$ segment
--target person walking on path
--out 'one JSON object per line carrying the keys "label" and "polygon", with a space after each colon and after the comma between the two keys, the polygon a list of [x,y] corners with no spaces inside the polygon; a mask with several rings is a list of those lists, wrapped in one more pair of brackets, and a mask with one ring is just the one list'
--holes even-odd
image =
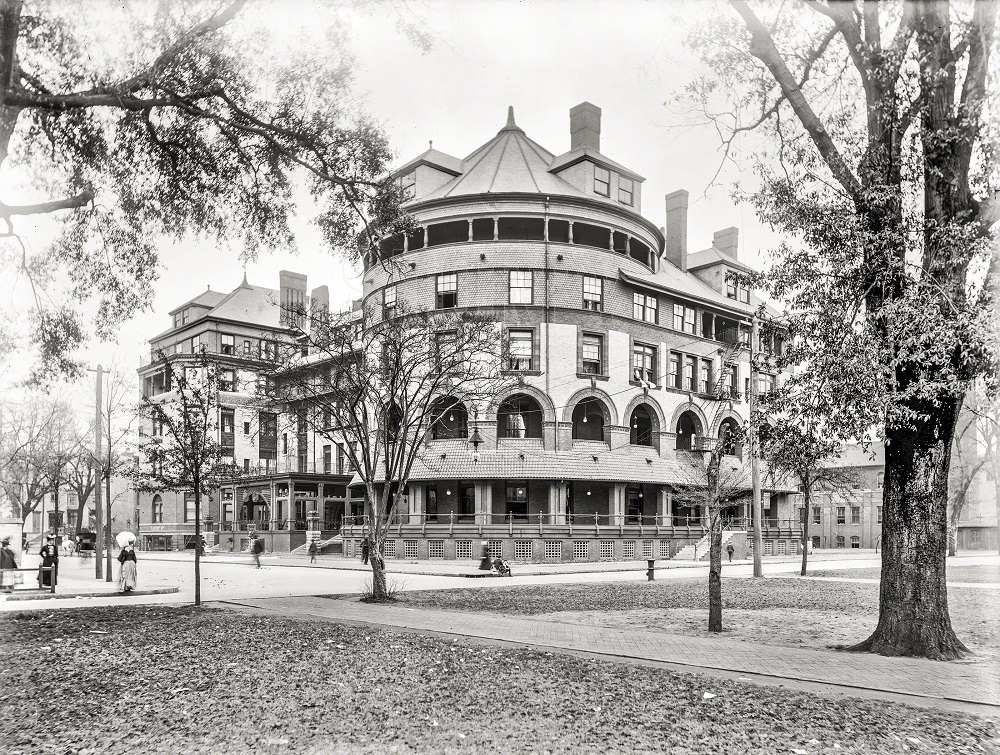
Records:
{"label": "person walking on path", "polygon": [[133,546],[130,544],[123,547],[119,553],[118,560],[121,566],[119,581],[119,590],[126,593],[133,591],[136,585],[137,573],[137,560],[135,551]]}
{"label": "person walking on path", "polygon": [[308,552],[310,556],[310,563],[316,563],[316,556],[318,551],[317,544],[316,540],[311,540],[308,548]]}
{"label": "person walking on path", "polygon": [[264,550],[264,542],[262,537],[256,537],[252,545],[252,549],[257,569],[261,568],[260,555]]}
{"label": "person walking on path", "polygon": [[20,574],[16,571],[17,565],[14,554],[10,547],[10,537],[5,537],[0,543],[0,591],[12,591],[15,585],[19,583]]}
{"label": "person walking on path", "polygon": [[361,545],[362,559],[363,564],[369,564],[370,543],[367,535],[363,540]]}
{"label": "person walking on path", "polygon": [[735,549],[731,542],[727,544],[726,549],[728,555],[728,559],[731,563]]}
{"label": "person walking on path", "polygon": [[41,567],[46,568],[51,566],[52,570],[39,570],[39,587],[54,587],[57,583],[58,564],[59,558],[58,549],[55,544],[55,535],[48,535],[46,544],[42,548],[40,552],[42,559]]}

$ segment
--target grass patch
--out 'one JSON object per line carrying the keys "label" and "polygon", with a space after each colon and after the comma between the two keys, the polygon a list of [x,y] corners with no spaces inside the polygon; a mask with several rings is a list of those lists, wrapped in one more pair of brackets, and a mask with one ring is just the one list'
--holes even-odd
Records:
{"label": "grass patch", "polygon": [[791,752],[983,752],[1000,746],[996,723],[968,715],[924,710],[870,700],[836,699],[720,679],[534,651],[460,642],[400,632],[191,608],[117,607],[10,614],[0,627],[0,657],[7,689],[25,692],[0,699],[0,730],[5,752],[23,753],[120,750],[170,752],[576,752],[667,751],[682,753]]}
{"label": "grass patch", "polygon": [[[958,582],[982,584],[1000,584],[1000,564],[964,565],[953,566],[949,564],[946,572],[948,582]],[[873,567],[869,568],[845,570],[826,570],[818,569],[814,571],[810,570],[809,576],[845,578],[874,579],[880,579],[881,571],[880,567]]]}

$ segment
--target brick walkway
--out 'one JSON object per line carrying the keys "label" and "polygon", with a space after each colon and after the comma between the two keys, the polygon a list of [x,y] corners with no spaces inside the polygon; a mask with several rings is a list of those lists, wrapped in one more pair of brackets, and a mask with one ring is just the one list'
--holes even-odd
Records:
{"label": "brick walkway", "polygon": [[357,601],[310,597],[294,597],[224,601],[233,605],[262,610],[285,616],[335,621],[341,620],[517,643],[540,647],[773,677],[776,681],[792,680],[989,706],[1000,712],[1000,668],[986,661],[946,663],[910,658],[889,658],[875,655],[761,645],[723,638],[708,638],[565,623],[496,614],[368,605]]}

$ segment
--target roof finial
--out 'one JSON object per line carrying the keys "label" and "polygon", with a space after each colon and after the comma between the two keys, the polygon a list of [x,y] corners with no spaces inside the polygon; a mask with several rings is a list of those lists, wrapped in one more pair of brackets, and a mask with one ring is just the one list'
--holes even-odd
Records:
{"label": "roof finial", "polygon": [[518,128],[515,122],[513,106],[511,104],[508,108],[507,120],[505,128]]}
{"label": "roof finial", "polygon": [[241,285],[241,287],[248,287],[247,275],[246,270],[246,265],[244,262],[243,267],[243,277]]}
{"label": "roof finial", "polygon": [[433,149],[433,140],[429,140],[429,149]]}

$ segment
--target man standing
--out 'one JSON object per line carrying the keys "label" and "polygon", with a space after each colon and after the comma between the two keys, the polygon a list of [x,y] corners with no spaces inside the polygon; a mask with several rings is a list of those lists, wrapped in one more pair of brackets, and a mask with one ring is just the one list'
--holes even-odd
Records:
{"label": "man standing", "polygon": [[42,559],[41,567],[51,567],[51,569],[39,570],[39,587],[54,587],[57,583],[58,559],[59,561],[58,550],[55,544],[55,535],[50,534],[40,552]]}
{"label": "man standing", "polygon": [[735,549],[731,542],[727,544],[726,549],[728,555],[728,559],[731,563]]}
{"label": "man standing", "polygon": [[310,563],[315,563],[318,549],[317,546],[317,541],[314,539],[310,541],[308,548],[308,552],[310,556]]}
{"label": "man standing", "polygon": [[257,569],[261,568],[260,555],[264,549],[264,542],[262,537],[256,537],[252,545],[252,549]]}

